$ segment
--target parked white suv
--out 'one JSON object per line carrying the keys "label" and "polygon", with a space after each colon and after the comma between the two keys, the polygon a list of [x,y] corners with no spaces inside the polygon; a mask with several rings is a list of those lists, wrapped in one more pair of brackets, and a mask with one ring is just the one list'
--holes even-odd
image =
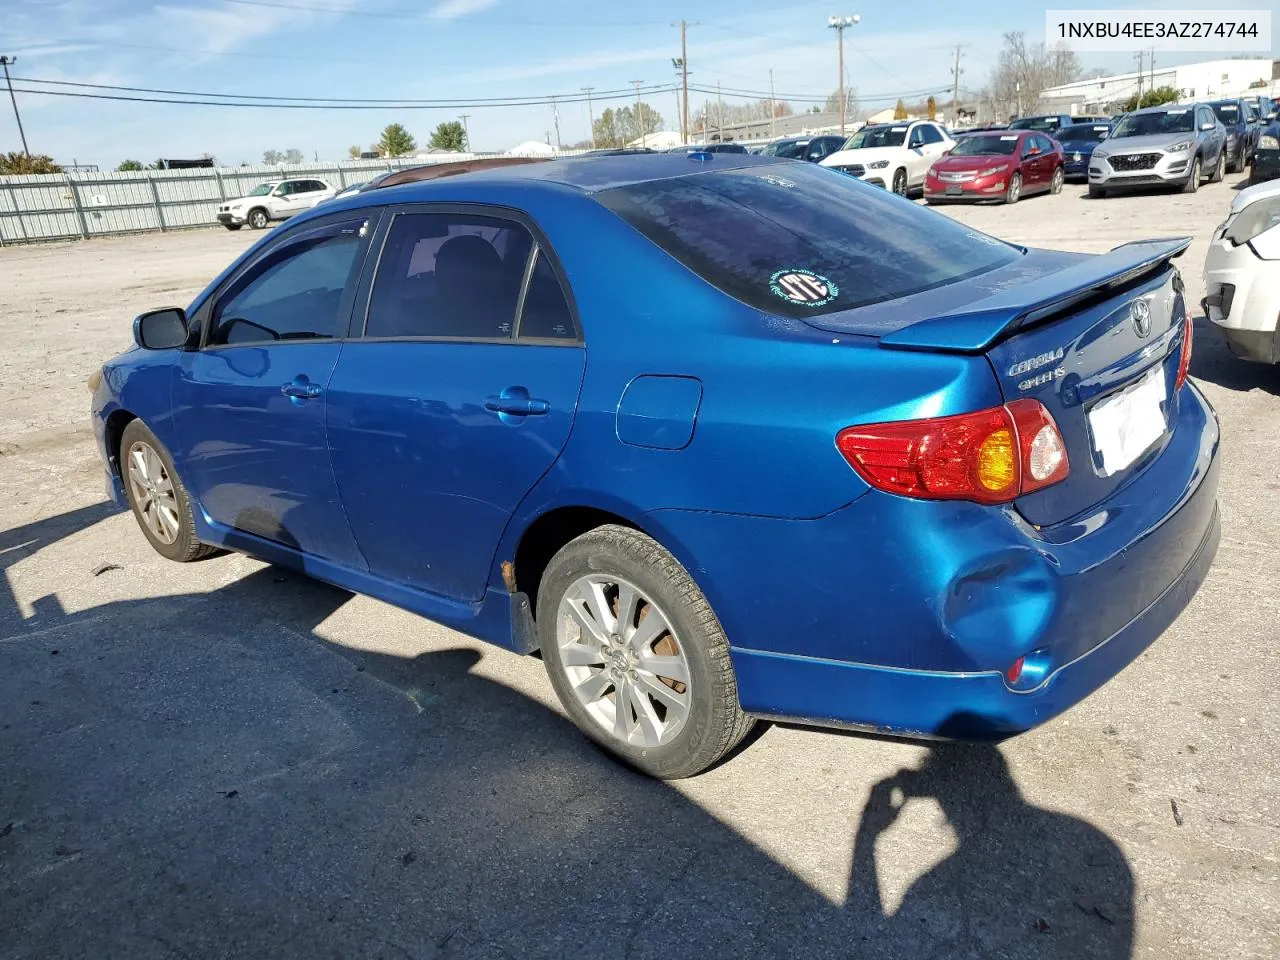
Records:
{"label": "parked white suv", "polygon": [[930,121],[903,121],[865,127],[846,142],[843,148],[820,161],[821,165],[834,168],[873,184],[891,189],[901,195],[923,187],[926,174],[932,164],[956,143],[940,125]]}
{"label": "parked white suv", "polygon": [[247,222],[253,229],[264,229],[270,221],[287,219],[295,214],[309,209],[319,202],[335,195],[336,189],[321,179],[300,178],[288,180],[270,181],[261,184],[245,196],[220,205],[217,212],[217,220],[231,230],[237,230]]}

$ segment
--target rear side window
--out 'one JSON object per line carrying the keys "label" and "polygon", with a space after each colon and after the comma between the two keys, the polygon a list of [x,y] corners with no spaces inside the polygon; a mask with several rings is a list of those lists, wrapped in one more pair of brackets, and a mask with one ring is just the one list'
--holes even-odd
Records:
{"label": "rear side window", "polygon": [[[365,329],[366,337],[445,338],[479,340],[509,339],[516,333],[517,311],[523,306],[518,335],[525,338],[576,339],[576,334],[565,294],[547,256],[537,251],[532,235],[522,224],[498,218],[447,213],[398,215],[392,225],[383,248],[371,294]],[[527,274],[530,281],[521,298]]]}
{"label": "rear side window", "polygon": [[597,199],[662,249],[717,288],[756,309],[795,318],[823,314],[906,296],[990,271],[1020,257],[1019,249],[972,230],[946,217],[827,168],[791,164],[702,173],[615,188],[597,194]]}

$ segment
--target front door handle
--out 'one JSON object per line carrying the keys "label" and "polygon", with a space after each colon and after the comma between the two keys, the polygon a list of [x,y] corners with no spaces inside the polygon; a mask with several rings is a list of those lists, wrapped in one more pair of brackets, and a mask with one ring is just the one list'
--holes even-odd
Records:
{"label": "front door handle", "polygon": [[305,376],[298,376],[293,381],[283,384],[280,388],[281,393],[296,403],[306,399],[314,399],[320,397],[324,392],[322,386],[309,382]]}
{"label": "front door handle", "polygon": [[503,416],[513,416],[518,417],[549,414],[550,405],[548,401],[531,397],[524,386],[513,386],[505,389],[498,395],[490,395],[484,402],[485,409]]}

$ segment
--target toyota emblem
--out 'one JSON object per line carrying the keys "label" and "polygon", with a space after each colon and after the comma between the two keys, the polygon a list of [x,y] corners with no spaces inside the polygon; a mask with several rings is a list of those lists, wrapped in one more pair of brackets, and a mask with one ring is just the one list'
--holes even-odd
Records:
{"label": "toyota emblem", "polygon": [[1144,299],[1137,299],[1131,303],[1131,320],[1135,331],[1140,338],[1146,338],[1151,333],[1151,311],[1149,302]]}

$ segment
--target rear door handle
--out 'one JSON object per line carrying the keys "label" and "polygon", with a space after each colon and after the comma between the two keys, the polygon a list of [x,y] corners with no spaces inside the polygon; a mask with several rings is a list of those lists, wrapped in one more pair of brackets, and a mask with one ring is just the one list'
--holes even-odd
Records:
{"label": "rear door handle", "polygon": [[500,394],[487,397],[483,404],[486,410],[508,416],[527,416],[544,415],[550,412],[550,403],[545,400],[530,397],[527,389],[522,386],[512,386],[503,390]]}
{"label": "rear door handle", "polygon": [[307,399],[314,399],[320,397],[324,391],[320,385],[309,382],[305,376],[299,376],[292,381],[281,386],[280,390],[283,395],[295,401]]}

